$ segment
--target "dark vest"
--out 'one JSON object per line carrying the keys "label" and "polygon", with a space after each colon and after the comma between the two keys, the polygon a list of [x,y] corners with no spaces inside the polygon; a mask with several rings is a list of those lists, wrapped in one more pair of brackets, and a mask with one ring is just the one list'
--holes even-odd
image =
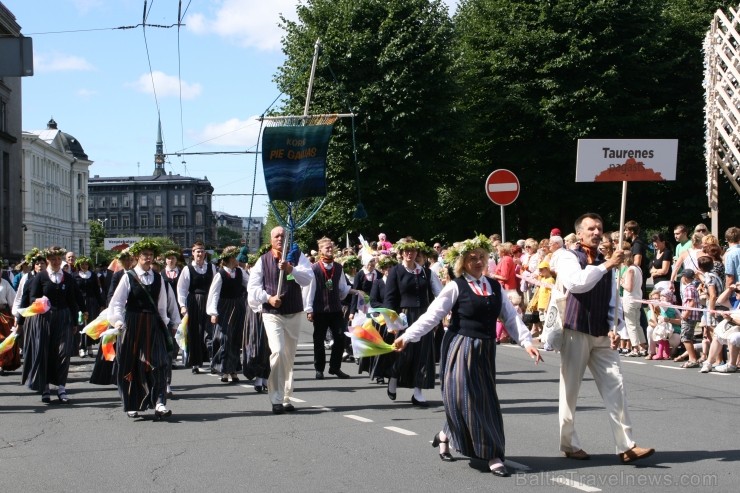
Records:
{"label": "dark vest", "polygon": [[[28,304],[32,303],[37,299],[46,296],[49,300],[51,308],[56,309],[70,309],[75,318],[80,307],[78,297],[79,293],[71,275],[63,271],[62,281],[59,284],[53,283],[47,271],[43,270],[26,282],[30,282]],[[29,305],[21,305],[25,307]]]}
{"label": "dark vest", "polygon": [[[405,308],[419,308],[425,311],[433,298],[430,279],[431,273],[429,269],[422,267],[419,274],[408,272],[404,266],[400,264],[393,267],[388,276],[388,283],[386,287],[386,298],[385,303],[388,308],[398,311]],[[395,277],[395,285],[392,284]]]}
{"label": "dark vest", "polygon": [[[152,271],[153,275],[153,282],[146,286],[134,279],[129,278],[130,284],[130,290],[126,305],[126,311],[141,313],[157,313],[157,304],[161,289],[161,277],[159,273]],[[150,301],[145,292],[148,292],[152,300]]]}
{"label": "dark vest", "polygon": [[[564,328],[571,329],[597,337],[608,335],[610,329],[609,316],[609,305],[613,290],[612,275],[608,270],[592,289],[584,293],[567,293],[564,321]],[[574,250],[571,252],[577,256],[582,269],[587,265],[587,254],[581,250]],[[591,265],[599,265],[605,261],[600,253],[596,260]]]}
{"label": "dark vest", "polygon": [[189,291],[190,294],[194,294],[207,295],[213,278],[213,269],[210,264],[206,264],[207,268],[205,274],[199,274],[190,263],[188,266],[190,276]]}
{"label": "dark vest", "polygon": [[[286,315],[298,313],[303,311],[302,291],[300,285],[294,280],[288,280],[286,275],[284,275],[282,287],[282,305],[278,308],[274,308],[268,303],[263,303],[263,313]],[[271,297],[277,293],[279,270],[277,266],[278,260],[273,255],[271,251],[267,251],[260,259],[262,269],[263,281],[263,288]]]}
{"label": "dark vest", "polygon": [[220,299],[233,299],[242,297],[244,292],[244,287],[242,283],[242,276],[243,278],[242,270],[238,268],[235,269],[235,276],[233,279],[223,268],[218,271],[222,279],[222,283],[220,295]]}
{"label": "dark vest", "polygon": [[495,279],[487,278],[493,292],[487,296],[480,296],[474,293],[467,280],[463,276],[452,281],[457,284],[459,293],[457,301],[453,306],[450,324],[448,328],[451,332],[470,337],[482,339],[490,339],[495,336],[496,322],[499,316],[502,304],[501,295],[501,286]]}
{"label": "dark vest", "polygon": [[[315,277],[316,288],[313,303],[313,309],[314,313],[335,313],[343,311],[339,297],[339,291],[338,287],[340,278],[344,275],[341,264],[334,262],[332,269],[325,274],[320,263],[322,261],[318,261],[311,266]],[[332,288],[330,291],[326,286],[328,281],[327,274],[332,282]]]}

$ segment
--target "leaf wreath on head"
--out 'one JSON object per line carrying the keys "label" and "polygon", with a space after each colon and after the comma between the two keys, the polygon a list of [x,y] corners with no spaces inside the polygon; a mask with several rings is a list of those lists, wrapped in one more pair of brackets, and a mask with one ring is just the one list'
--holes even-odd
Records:
{"label": "leaf wreath on head", "polygon": [[147,250],[152,251],[155,257],[156,257],[160,251],[160,247],[158,243],[154,241],[150,240],[140,240],[132,245],[129,249],[129,252],[134,256],[138,256],[142,251]]}

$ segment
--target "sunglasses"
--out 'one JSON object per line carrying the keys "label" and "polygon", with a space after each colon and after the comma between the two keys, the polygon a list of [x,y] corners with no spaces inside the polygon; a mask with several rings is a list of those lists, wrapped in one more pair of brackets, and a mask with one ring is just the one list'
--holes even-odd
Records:
{"label": "sunglasses", "polygon": [[705,229],[697,229],[696,228],[695,233],[705,233],[709,230]]}

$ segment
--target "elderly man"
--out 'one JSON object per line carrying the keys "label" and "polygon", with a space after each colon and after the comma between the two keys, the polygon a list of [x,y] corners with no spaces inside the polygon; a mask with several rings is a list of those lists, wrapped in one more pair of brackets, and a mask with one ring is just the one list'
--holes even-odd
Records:
{"label": "elderly man", "polygon": [[[302,287],[308,287],[314,278],[310,263],[302,253],[298,252],[292,258],[294,265],[289,261],[282,259],[283,248],[287,248],[285,229],[278,226],[271,231],[271,250],[262,255],[251,269],[247,289],[249,306],[256,312],[261,312],[264,326],[271,352],[270,359],[270,374],[268,380],[268,393],[274,414],[296,411],[290,400],[293,387],[293,368],[299,334],[303,320],[304,302],[302,294]],[[281,285],[280,277],[284,278]]]}
{"label": "elderly man", "polygon": [[609,420],[616,444],[616,451],[621,462],[626,463],[647,457],[654,453],[654,449],[637,447],[633,440],[619,355],[614,349],[619,340],[614,321],[616,316],[617,300],[612,269],[619,268],[624,256],[623,250],[617,249],[608,260],[597,251],[603,232],[603,221],[597,213],[586,213],[575,221],[575,229],[580,241],[579,248],[564,255],[558,260],[558,277],[567,291],[567,298],[563,325],[565,330],[562,343],[559,400],[560,448],[566,457],[578,460],[585,460],[591,458],[582,448],[576,432],[574,418],[577,400],[585,369],[589,368],[609,415]]}

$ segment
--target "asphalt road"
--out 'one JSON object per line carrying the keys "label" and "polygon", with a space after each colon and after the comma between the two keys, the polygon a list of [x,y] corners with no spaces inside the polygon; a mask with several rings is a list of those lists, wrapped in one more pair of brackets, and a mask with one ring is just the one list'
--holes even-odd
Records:
{"label": "asphalt road", "polygon": [[432,406],[426,409],[411,406],[409,389],[399,389],[397,402],[387,399],[385,388],[358,374],[354,363],[344,363],[343,368],[353,378],[314,380],[309,328],[302,333],[296,364],[295,414],[273,415],[267,395],[257,394],[249,383],[223,384],[215,376],[176,369],[173,387],[177,397],[168,403],[174,414],[167,422],[153,422],[150,411],[143,419],[131,420],[123,413],[115,388],[89,385],[91,359],[74,358],[68,390],[74,405],[42,404],[39,395],[21,386],[18,371],[0,378],[0,463],[2,491],[40,492],[159,491],[183,492],[208,491],[405,492],[460,491],[633,491],[646,486],[652,491],[671,492],[683,487],[712,492],[737,491],[739,448],[737,430],[740,375],[700,374],[695,370],[680,370],[677,363],[622,359],[635,438],[639,445],[656,447],[656,455],[632,466],[618,463],[604,407],[588,371],[581,392],[576,422],[584,449],[592,455],[591,461],[579,462],[563,458],[558,451],[558,354],[544,353],[545,363],[537,366],[515,345],[498,346],[498,391],[503,408],[507,440],[507,463],[514,474],[507,479],[495,478],[482,465],[460,456],[452,463],[441,462],[430,443],[444,419],[438,388],[425,393]]}

